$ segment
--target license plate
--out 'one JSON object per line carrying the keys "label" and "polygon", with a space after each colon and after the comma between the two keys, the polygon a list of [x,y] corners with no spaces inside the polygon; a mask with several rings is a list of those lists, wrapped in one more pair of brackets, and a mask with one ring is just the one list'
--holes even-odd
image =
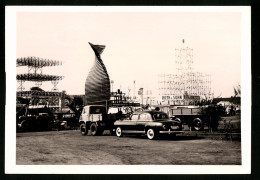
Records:
{"label": "license plate", "polygon": [[172,126],[171,128],[175,130],[179,129],[179,126]]}

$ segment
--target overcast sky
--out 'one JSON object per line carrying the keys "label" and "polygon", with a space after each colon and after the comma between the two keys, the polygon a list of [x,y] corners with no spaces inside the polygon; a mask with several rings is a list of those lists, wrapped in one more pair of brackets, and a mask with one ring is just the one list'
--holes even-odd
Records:
{"label": "overcast sky", "polygon": [[[216,96],[228,97],[234,94],[233,86],[240,84],[241,72],[241,14],[233,12],[207,12],[203,13],[187,12],[138,12],[99,12],[95,13],[91,12],[17,12],[17,47],[16,58],[34,56],[42,58],[47,58],[65,62],[62,66],[46,68],[42,69],[44,74],[61,75],[65,77],[58,85],[59,91],[64,90],[69,94],[84,94],[85,90],[85,81],[89,71],[93,64],[94,60],[94,54],[88,43],[105,45],[106,47],[101,56],[109,74],[111,80],[115,82],[113,88],[114,90],[120,87],[127,93],[128,86],[133,93],[133,81],[136,80],[136,91],[141,87],[156,92],[158,83],[158,74],[167,73],[175,73],[175,54],[174,49],[182,47],[188,47],[193,49],[194,70],[210,74],[212,78],[212,90]],[[51,90],[52,86],[50,82],[42,84],[41,88],[45,90]],[[27,73],[26,68],[17,68],[17,73]],[[28,89],[32,85],[28,83],[24,86]],[[182,43],[182,39],[185,39],[185,44]]]}

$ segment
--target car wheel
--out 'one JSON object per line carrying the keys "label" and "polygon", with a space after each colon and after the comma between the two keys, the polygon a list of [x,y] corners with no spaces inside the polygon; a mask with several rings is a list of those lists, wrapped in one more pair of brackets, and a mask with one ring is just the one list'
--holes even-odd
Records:
{"label": "car wheel", "polygon": [[154,129],[148,129],[146,135],[147,133],[147,138],[151,140],[155,139],[157,134],[156,133]]}
{"label": "car wheel", "polygon": [[202,120],[198,118],[195,118],[193,122],[193,128],[197,131],[203,130],[204,127],[203,124]]}
{"label": "car wheel", "polygon": [[98,135],[98,126],[94,123],[93,122],[90,126],[90,130],[93,137],[94,136]]}
{"label": "car wheel", "polygon": [[81,135],[83,136],[87,135],[88,131],[85,124],[81,124],[80,127]]}
{"label": "car wheel", "polygon": [[122,137],[123,133],[122,135],[122,131],[121,127],[117,127],[116,130],[116,136],[121,137]]}

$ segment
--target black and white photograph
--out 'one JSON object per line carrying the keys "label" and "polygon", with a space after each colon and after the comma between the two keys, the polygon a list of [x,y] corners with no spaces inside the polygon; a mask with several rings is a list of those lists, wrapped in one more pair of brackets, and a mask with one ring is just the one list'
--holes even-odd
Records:
{"label": "black and white photograph", "polygon": [[215,174],[249,174],[251,170],[251,88],[250,82],[251,66],[250,6],[174,7],[170,6],[152,7],[123,7],[83,6],[79,7],[29,6],[6,6],[6,85],[5,158],[5,173],[61,174]]}

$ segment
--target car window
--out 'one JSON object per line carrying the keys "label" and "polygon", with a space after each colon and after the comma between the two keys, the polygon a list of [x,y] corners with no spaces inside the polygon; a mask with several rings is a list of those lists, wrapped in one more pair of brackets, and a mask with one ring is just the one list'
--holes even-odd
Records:
{"label": "car window", "polygon": [[145,114],[140,114],[140,118],[138,118],[142,121],[148,121],[152,120],[152,118],[150,114],[148,113],[143,113]]}
{"label": "car window", "polygon": [[140,116],[139,120],[143,121],[146,120],[146,114],[140,114]]}
{"label": "car window", "polygon": [[133,114],[131,118],[131,120],[138,120],[138,116],[140,115],[137,114]]}
{"label": "car window", "polygon": [[167,119],[168,119],[168,115],[166,114],[160,113],[157,113],[153,114],[153,116],[154,120]]}
{"label": "car window", "polygon": [[150,121],[151,120],[152,120],[151,114],[146,114],[146,120]]}
{"label": "car window", "polygon": [[105,113],[105,108],[103,107],[92,107],[90,111],[90,114],[98,114]]}

